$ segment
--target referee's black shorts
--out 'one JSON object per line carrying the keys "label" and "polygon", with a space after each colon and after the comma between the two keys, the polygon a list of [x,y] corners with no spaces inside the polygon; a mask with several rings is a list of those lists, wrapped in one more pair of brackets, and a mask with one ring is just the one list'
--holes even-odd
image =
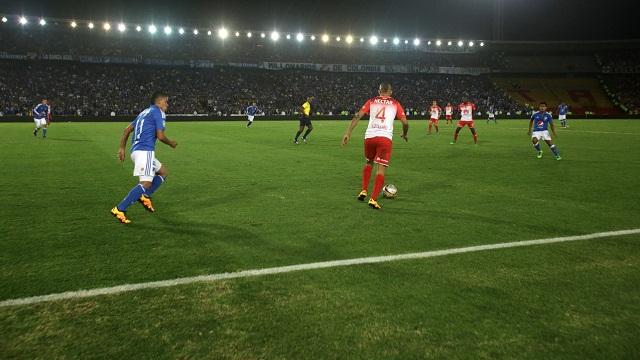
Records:
{"label": "referee's black shorts", "polygon": [[300,126],[310,126],[312,125],[311,120],[312,119],[308,116],[302,115],[300,118]]}

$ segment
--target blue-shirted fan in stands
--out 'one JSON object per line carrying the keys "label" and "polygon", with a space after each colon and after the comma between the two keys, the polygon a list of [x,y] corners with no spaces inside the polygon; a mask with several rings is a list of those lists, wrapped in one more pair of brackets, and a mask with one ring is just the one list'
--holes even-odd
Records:
{"label": "blue-shirted fan in stands", "polygon": [[139,177],[139,183],[133,187],[125,198],[115,207],[111,210],[111,214],[122,223],[131,223],[126,214],[127,208],[137,201],[141,203],[148,212],[156,212],[150,198],[164,182],[167,175],[167,169],[155,158],[155,146],[157,139],[173,148],[177,147],[177,142],[169,139],[164,135],[165,129],[166,111],[168,107],[168,95],[158,91],[152,95],[152,105],[140,113],[125,129],[120,141],[118,157],[121,162],[125,159],[126,144],[131,133],[133,133],[131,152],[131,158],[134,163],[133,176]]}
{"label": "blue-shirted fan in stands", "polygon": [[252,124],[256,115],[257,114],[261,112],[261,110],[257,107],[255,102],[246,108],[247,119],[248,117],[247,127],[250,127]]}
{"label": "blue-shirted fan in stands", "polygon": [[43,98],[40,103],[33,108],[32,112],[35,124],[35,128],[33,132],[33,136],[37,136],[39,129],[42,128],[42,137],[46,139],[48,125],[50,124],[51,116],[51,111],[50,106],[47,98]]}
{"label": "blue-shirted fan in stands", "polygon": [[541,149],[539,141],[542,139],[546,142],[555,156],[556,160],[560,160],[562,159],[556,145],[553,143],[548,130],[550,127],[555,137],[557,135],[552,116],[547,110],[547,105],[544,101],[539,104],[539,111],[533,113],[531,117],[528,134],[532,136],[532,140],[534,147],[537,151],[537,157],[538,159],[542,158],[543,153]]}

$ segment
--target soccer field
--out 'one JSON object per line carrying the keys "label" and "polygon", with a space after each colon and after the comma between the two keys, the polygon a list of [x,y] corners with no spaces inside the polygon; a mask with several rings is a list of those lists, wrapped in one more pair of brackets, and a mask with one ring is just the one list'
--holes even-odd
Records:
{"label": "soccer field", "polygon": [[[462,131],[457,145],[449,145],[454,127],[441,124],[441,134],[426,136],[426,121],[411,121],[408,144],[399,139],[399,125],[386,181],[399,187],[397,199],[381,199],[382,210],[376,211],[357,201],[363,160],[362,139],[364,120],[356,130],[348,147],[338,145],[348,122],[315,120],[309,144],[291,144],[298,122],[258,121],[248,130],[242,121],[167,123],[167,135],[179,143],[175,150],[158,143],[156,155],[169,169],[169,178],[154,196],[155,214],[149,214],[137,203],[127,211],[133,223],[121,225],[108,213],[136,183],[129,158],[122,166],[115,157],[124,123],[53,123],[45,140],[31,136],[32,123],[0,123],[1,192],[0,223],[0,301],[79,290],[324,261],[409,253],[640,228],[640,120],[573,121],[554,138],[564,160],[556,161],[545,144],[543,159],[537,159],[526,132],[528,121],[477,122],[480,142],[476,147],[467,128]],[[23,305],[0,307],[0,358],[145,358],[312,359],[335,358],[640,358],[640,234],[589,240],[456,254],[430,258],[265,275]]]}

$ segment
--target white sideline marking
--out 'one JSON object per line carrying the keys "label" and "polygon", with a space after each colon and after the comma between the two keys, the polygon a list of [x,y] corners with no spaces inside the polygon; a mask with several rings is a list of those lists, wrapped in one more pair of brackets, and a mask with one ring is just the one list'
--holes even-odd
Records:
{"label": "white sideline marking", "polygon": [[146,289],[154,289],[201,282],[210,282],[223,280],[286,273],[290,272],[317,269],[366,264],[371,264],[403,260],[418,259],[489,250],[576,241],[636,234],[640,234],[640,228],[636,229],[612,231],[580,235],[533,240],[491,244],[414,253],[395,255],[369,257],[329,261],[285,266],[197,276],[158,281],[130,284],[86,290],[71,291],[46,295],[12,299],[0,301],[0,307],[4,307],[35,304],[45,302],[93,297],[103,295],[110,295]]}

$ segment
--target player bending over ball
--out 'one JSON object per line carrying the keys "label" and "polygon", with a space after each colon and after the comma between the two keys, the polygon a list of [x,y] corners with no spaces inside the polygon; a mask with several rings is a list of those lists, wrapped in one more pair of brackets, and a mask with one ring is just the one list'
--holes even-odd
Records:
{"label": "player bending over ball", "polygon": [[546,111],[547,109],[547,105],[544,101],[539,104],[539,111],[532,114],[529,126],[528,134],[532,136],[533,147],[537,150],[537,158],[540,159],[543,155],[539,142],[541,139],[545,141],[555,156],[556,160],[560,160],[562,159],[558,150],[555,144],[553,144],[552,139],[549,134],[548,128],[550,127],[554,136],[557,136],[555,125],[553,122],[552,115]]}
{"label": "player bending over ball", "polygon": [[377,201],[384,184],[385,169],[389,165],[392,149],[393,125],[395,119],[399,119],[403,125],[403,131],[402,138],[408,142],[407,134],[409,126],[402,105],[396,100],[391,97],[392,93],[391,85],[387,83],[382,83],[379,88],[379,96],[367,101],[353,118],[348,127],[342,139],[343,146],[349,142],[352,132],[357,125],[359,120],[366,114],[370,115],[368,127],[365,133],[364,148],[366,163],[362,171],[362,190],[356,199],[363,201],[368,195],[369,182],[374,164],[377,164],[373,192],[367,205],[374,209],[382,208]]}
{"label": "player bending over ball", "polygon": [[166,111],[168,107],[168,95],[158,91],[152,95],[152,105],[140,113],[125,129],[120,141],[118,157],[121,162],[125,159],[126,144],[131,133],[133,133],[131,152],[131,158],[134,163],[133,176],[139,177],[139,184],[135,185],[121,202],[111,210],[111,214],[122,223],[131,223],[126,214],[127,208],[138,200],[148,212],[156,212],[150,198],[166,179],[167,169],[155,156],[155,148],[157,139],[173,148],[177,147],[177,142],[169,139],[164,135],[165,127]]}

